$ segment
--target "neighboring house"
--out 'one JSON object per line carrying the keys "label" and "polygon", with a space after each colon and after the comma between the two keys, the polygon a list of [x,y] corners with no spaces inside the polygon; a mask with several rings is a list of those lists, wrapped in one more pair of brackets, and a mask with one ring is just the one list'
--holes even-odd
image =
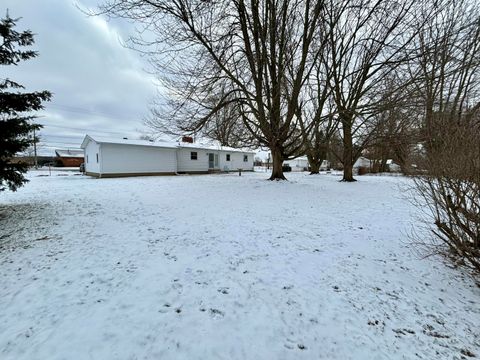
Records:
{"label": "neighboring house", "polygon": [[87,175],[99,177],[138,176],[151,175],[160,175],[188,173],[205,173],[223,171],[239,171],[237,170],[253,171],[254,152],[241,150],[225,147],[218,147],[185,142],[179,143],[157,142],[145,140],[113,139],[86,135],[81,146],[85,155],[85,171]]}
{"label": "neighboring house", "polygon": [[401,166],[394,162],[393,161],[392,159],[388,159],[386,163],[390,172],[401,172]]}
{"label": "neighboring house", "polygon": [[[309,159],[305,156],[301,157],[286,161],[285,164],[289,164],[292,169],[292,171],[308,171],[308,170],[310,166],[308,160]],[[329,169],[329,163],[327,160],[323,160],[320,170],[325,170]]]}
{"label": "neighboring house", "polygon": [[288,165],[291,167],[292,171],[304,171],[308,170],[309,165],[308,160],[306,157],[299,157],[294,159],[285,161],[284,164],[284,165]]}
{"label": "neighboring house", "polygon": [[55,161],[58,166],[69,167],[79,167],[84,161],[84,151],[81,149],[69,149],[65,150],[57,149],[55,151],[56,156]]}
{"label": "neighboring house", "polygon": [[368,159],[364,157],[359,157],[355,162],[353,166],[354,169],[357,169],[361,167],[370,169],[371,165],[371,161]]}

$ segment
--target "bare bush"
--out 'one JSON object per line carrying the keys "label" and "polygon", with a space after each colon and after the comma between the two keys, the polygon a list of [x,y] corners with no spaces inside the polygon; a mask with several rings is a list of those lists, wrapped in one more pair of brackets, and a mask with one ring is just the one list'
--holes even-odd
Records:
{"label": "bare bush", "polygon": [[478,142],[480,137],[480,122],[471,118],[457,122],[440,120],[435,127],[436,138],[440,139],[430,151],[423,165],[425,174],[414,177],[416,192],[420,197],[416,202],[421,207],[428,210],[426,220],[434,237],[433,245],[436,252],[447,250],[457,259],[461,259],[465,264],[480,271],[480,147]]}
{"label": "bare bush", "polygon": [[412,59],[409,65],[409,72],[416,87],[417,98],[422,105],[423,121],[419,136],[423,155],[416,160],[418,172],[414,179],[416,190],[416,200],[420,208],[427,211],[424,219],[433,235],[433,244],[427,244],[428,239],[418,239],[425,244],[434,246],[432,252],[442,251],[448,249],[452,255],[467,265],[480,270],[480,148],[479,144],[480,130],[479,120],[480,100],[480,25],[478,21],[480,17],[480,6],[474,2],[463,0],[458,2],[440,1],[437,15],[433,18],[429,15],[433,9],[427,8],[418,16],[419,24],[417,42],[418,56]]}

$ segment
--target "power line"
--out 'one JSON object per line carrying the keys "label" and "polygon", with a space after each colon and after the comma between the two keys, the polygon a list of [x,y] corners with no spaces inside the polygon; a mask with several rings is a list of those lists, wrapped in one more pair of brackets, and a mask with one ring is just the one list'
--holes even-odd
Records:
{"label": "power line", "polygon": [[45,108],[51,107],[56,108],[59,110],[69,112],[82,114],[89,115],[95,115],[95,116],[107,118],[116,120],[121,119],[127,119],[126,117],[117,115],[115,114],[109,114],[91,110],[84,108],[75,107],[66,105],[58,104],[48,104]]}
{"label": "power line", "polygon": [[[62,128],[64,129],[71,130],[90,131],[95,132],[106,133],[123,135],[127,132],[119,132],[113,131],[102,130],[87,128],[81,128],[65,126],[58,125],[42,124],[45,128],[48,127]],[[132,132],[133,131],[128,131],[128,132]]]}
{"label": "power line", "polygon": [[51,141],[48,141],[44,142],[39,142],[42,144],[64,144],[75,145],[77,146],[81,144],[81,142],[61,142]]}
{"label": "power line", "polygon": [[40,134],[40,137],[43,138],[47,137],[52,138],[52,137],[59,138],[65,138],[76,139],[83,138],[83,136],[81,135],[63,135],[45,134]]}

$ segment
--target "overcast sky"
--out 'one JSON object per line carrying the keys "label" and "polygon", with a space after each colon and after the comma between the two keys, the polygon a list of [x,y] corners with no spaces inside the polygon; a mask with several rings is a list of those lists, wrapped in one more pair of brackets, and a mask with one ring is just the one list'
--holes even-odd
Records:
{"label": "overcast sky", "polygon": [[17,24],[17,30],[29,29],[36,34],[34,48],[40,53],[37,58],[23,62],[16,66],[2,66],[2,77],[8,77],[24,85],[28,91],[41,90],[50,90],[53,94],[52,102],[46,103],[38,122],[44,125],[40,135],[44,144],[42,153],[53,151],[53,148],[78,147],[85,133],[114,137],[138,138],[142,131],[146,130],[142,120],[148,115],[148,105],[156,92],[155,78],[147,73],[148,65],[137,52],[123,47],[122,43],[132,31],[131,25],[125,21],[109,21],[101,17],[88,17],[75,6],[87,7],[97,5],[97,0],[2,0],[0,8],[3,18],[7,10],[12,18],[22,18]]}

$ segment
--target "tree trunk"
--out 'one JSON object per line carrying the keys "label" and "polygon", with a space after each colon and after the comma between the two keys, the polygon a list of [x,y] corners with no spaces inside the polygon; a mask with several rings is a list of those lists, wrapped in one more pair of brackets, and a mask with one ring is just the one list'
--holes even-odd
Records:
{"label": "tree trunk", "polygon": [[344,168],[342,181],[347,182],[352,182],[357,181],[353,177],[353,141],[352,136],[351,121],[347,120],[342,122],[343,134],[343,168]]}
{"label": "tree trunk", "polygon": [[323,161],[326,157],[326,151],[325,154],[321,154],[321,156],[311,156],[307,155],[308,163],[309,161],[310,171],[310,175],[319,174],[321,165],[322,165]]}
{"label": "tree trunk", "polygon": [[275,146],[271,148],[271,149],[273,165],[272,168],[272,172],[271,176],[268,180],[287,180],[284,175],[283,172],[283,155],[281,149]]}
{"label": "tree trunk", "polygon": [[382,173],[387,172],[387,160],[388,160],[386,156],[382,156],[382,158],[380,166],[380,172]]}
{"label": "tree trunk", "polygon": [[309,160],[310,170],[310,175],[319,174],[320,168],[321,163],[317,161],[312,159],[312,161]]}

